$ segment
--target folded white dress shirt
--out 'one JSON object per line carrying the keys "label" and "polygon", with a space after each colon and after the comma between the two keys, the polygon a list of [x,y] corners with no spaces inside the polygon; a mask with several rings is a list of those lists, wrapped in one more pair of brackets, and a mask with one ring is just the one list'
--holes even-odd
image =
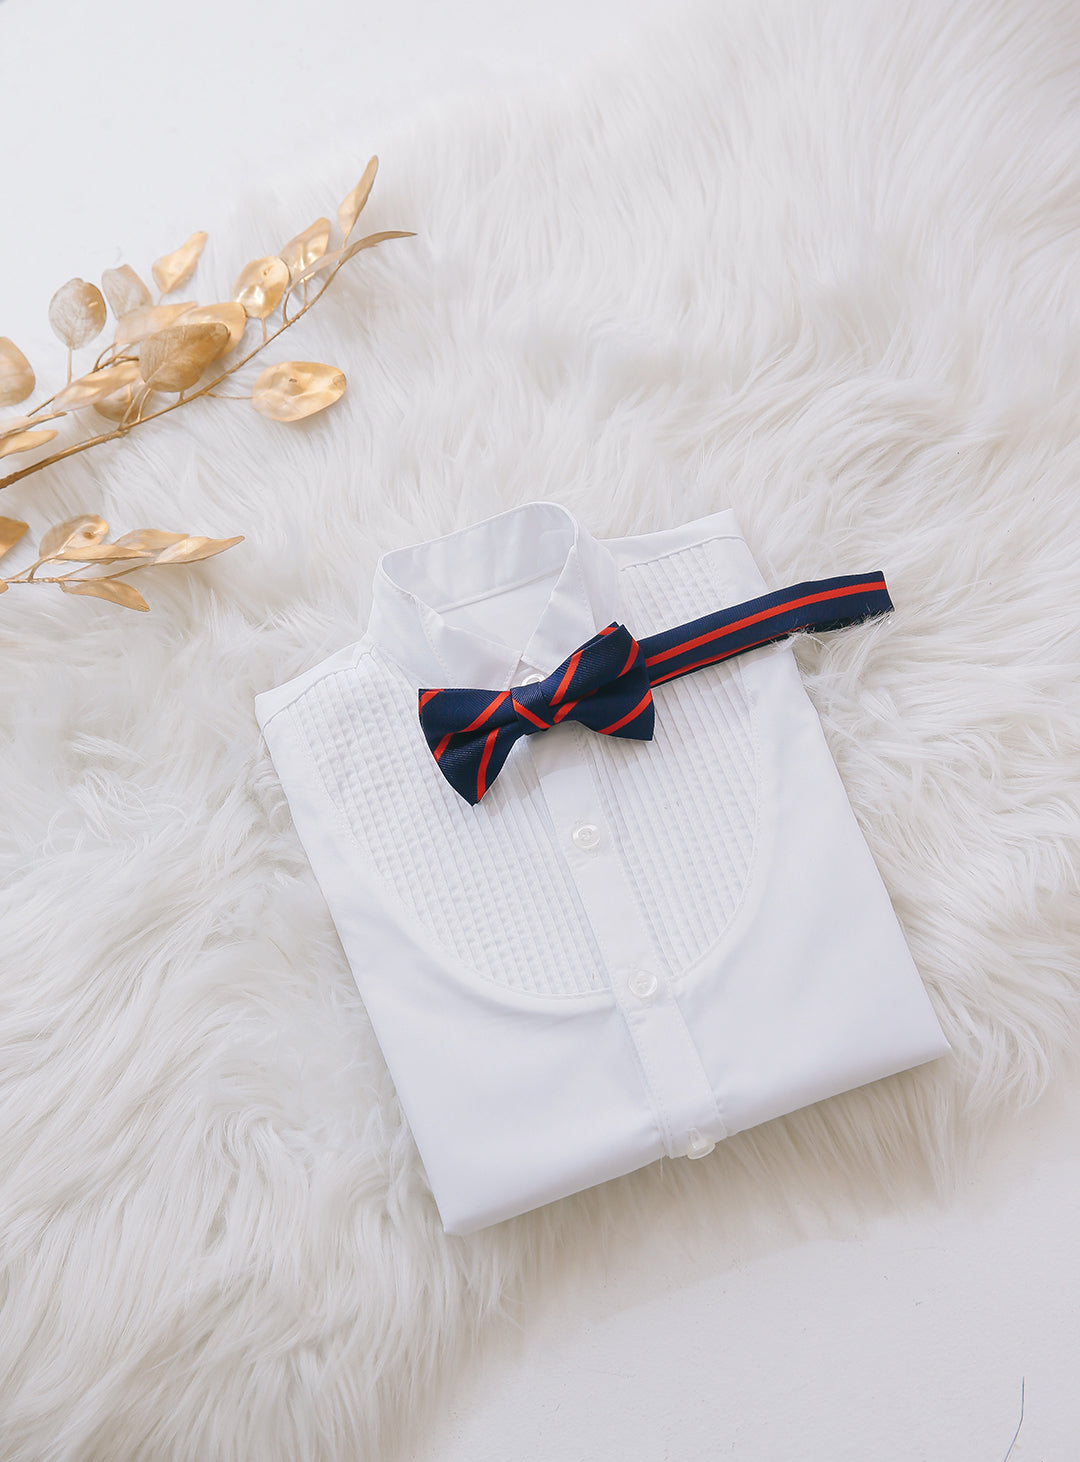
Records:
{"label": "folded white dress shirt", "polygon": [[730,510],[651,534],[598,541],[559,504],[534,501],[426,543],[385,553],[376,566],[370,623],[363,639],[255,702],[260,724],[400,1097],[447,1232],[463,1234],[667,1157],[702,1157],[729,1134],[949,1052],[786,643],[761,648],[655,687],[655,735],[650,742],[601,736],[570,720],[518,742],[484,799],[472,807],[442,777],[417,721],[419,687],[506,688],[547,674],[602,627],[618,620],[638,639],[767,592]]}

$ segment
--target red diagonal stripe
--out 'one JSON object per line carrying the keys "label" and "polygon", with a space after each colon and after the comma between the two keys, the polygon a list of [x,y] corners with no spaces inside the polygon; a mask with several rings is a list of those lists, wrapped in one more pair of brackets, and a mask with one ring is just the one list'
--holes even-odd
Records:
{"label": "red diagonal stripe", "polygon": [[437,689],[428,689],[421,692],[419,699],[419,709],[421,709],[434,697],[441,692]]}
{"label": "red diagonal stripe", "polygon": [[[566,703],[554,714],[553,724],[560,722],[586,697],[579,697]],[[620,676],[626,673],[640,651],[640,645],[635,641],[633,648],[627,661],[622,670],[619,672]]]}
{"label": "red diagonal stripe", "polygon": [[550,704],[554,705],[560,702],[573,677],[582,655],[582,650],[578,649],[572,656],[566,671],[555,693],[550,699]]}
{"label": "red diagonal stripe", "polygon": [[[871,590],[882,590],[881,579],[871,581],[837,588],[795,600],[785,601],[768,609],[684,642],[647,658],[647,666],[666,660],[701,645],[731,634],[743,628],[805,606],[833,599],[852,596]],[[709,661],[700,661],[698,665],[707,664]]]}
{"label": "red diagonal stripe", "polygon": [[449,742],[453,733],[452,732],[444,735],[440,740],[434,749],[433,754],[436,760],[439,761]]}
{"label": "red diagonal stripe", "polygon": [[483,796],[486,789],[486,772],[499,730],[496,726],[486,737],[485,744],[478,771],[477,796],[478,802]]}
{"label": "red diagonal stripe", "polygon": [[632,710],[615,722],[607,726],[598,729],[601,734],[610,734],[632,721],[646,708],[652,698],[650,688]]}
{"label": "red diagonal stripe", "polygon": [[504,691],[497,694],[482,713],[470,724],[460,729],[463,734],[479,729],[490,717],[502,702],[510,695],[510,691]]}
{"label": "red diagonal stripe", "polygon": [[[695,669],[718,663],[724,658],[731,657],[723,655],[719,656],[711,656],[682,667],[655,678],[651,681],[654,686]],[[739,647],[738,651],[733,651],[732,654],[739,653],[758,646],[775,642],[773,635],[768,635],[760,639]]]}

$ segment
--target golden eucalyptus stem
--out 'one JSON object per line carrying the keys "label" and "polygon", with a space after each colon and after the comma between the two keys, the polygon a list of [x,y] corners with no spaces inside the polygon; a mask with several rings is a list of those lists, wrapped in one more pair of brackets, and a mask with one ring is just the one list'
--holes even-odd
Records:
{"label": "golden eucalyptus stem", "polygon": [[[33,418],[53,402],[60,393],[56,391],[53,395],[47,398],[27,413],[27,419]],[[42,419],[47,420],[52,419],[56,416],[66,414],[65,413],[54,413],[47,418]]]}
{"label": "golden eucalyptus stem", "polygon": [[[245,365],[302,317],[323,295],[347,260],[343,259],[335,265],[317,292],[310,297],[294,315],[286,318],[285,303],[292,292],[292,285],[287,289],[282,304],[283,324],[267,335],[265,318],[262,322],[264,338],[246,355],[198,390],[187,396],[181,394],[178,400],[145,416],[140,411],[135,420],[108,432],[102,433],[69,446],[0,479],[0,490],[5,489],[33,473],[98,445],[121,438],[137,427],[146,424],[212,392],[214,388]],[[28,580],[24,582],[53,582],[53,580]]]}
{"label": "golden eucalyptus stem", "polygon": [[77,566],[66,574],[39,578],[35,577],[36,570],[46,563],[52,561],[47,558],[40,558],[32,564],[23,569],[20,573],[5,580],[9,585],[19,583],[53,583],[60,582],[65,579],[72,578],[92,567],[91,563]]}
{"label": "golden eucalyptus stem", "polygon": [[96,371],[102,367],[110,353],[122,348],[116,340],[103,347],[95,360],[92,371]]}
{"label": "golden eucalyptus stem", "polygon": [[47,401],[42,403],[36,408],[34,412],[28,413],[25,419],[28,422],[34,419],[34,425],[39,426],[43,423],[51,420],[60,418],[70,413],[63,410],[52,412],[45,416],[41,417],[35,419],[35,412],[43,409],[55,398],[55,396]]}
{"label": "golden eucalyptus stem", "polygon": [[[23,584],[53,584],[81,578],[111,578],[120,576],[117,574],[88,575],[88,571],[94,565],[88,564],[78,566],[66,574],[34,577],[32,570],[48,560],[39,560],[37,564],[6,580],[8,585]],[[132,566],[121,572],[130,573],[135,569],[150,566],[149,560]]]}

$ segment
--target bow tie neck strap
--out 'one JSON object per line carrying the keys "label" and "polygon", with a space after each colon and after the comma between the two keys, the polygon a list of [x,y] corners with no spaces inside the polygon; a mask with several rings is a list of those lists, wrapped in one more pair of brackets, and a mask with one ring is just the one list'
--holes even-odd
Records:
{"label": "bow tie neck strap", "polygon": [[686,624],[644,638],[640,641],[652,686],[767,644],[777,642],[801,631],[827,632],[891,612],[893,606],[882,572],[813,581],[807,581],[707,615]]}

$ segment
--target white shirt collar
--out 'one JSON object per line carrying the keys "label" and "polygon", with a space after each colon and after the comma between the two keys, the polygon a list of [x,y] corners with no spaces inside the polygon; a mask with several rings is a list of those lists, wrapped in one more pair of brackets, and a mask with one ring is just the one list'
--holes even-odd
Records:
{"label": "white shirt collar", "polygon": [[[384,553],[376,564],[368,638],[422,686],[474,686],[502,690],[531,669],[548,675],[564,658],[606,624],[619,617],[618,569],[610,551],[582,527],[565,507],[554,502],[536,501],[521,505],[439,538]],[[548,580],[548,597],[530,633],[516,637],[503,633],[496,595],[538,578]],[[449,622],[449,613],[473,605],[472,627]],[[484,600],[493,599],[486,615]]]}

